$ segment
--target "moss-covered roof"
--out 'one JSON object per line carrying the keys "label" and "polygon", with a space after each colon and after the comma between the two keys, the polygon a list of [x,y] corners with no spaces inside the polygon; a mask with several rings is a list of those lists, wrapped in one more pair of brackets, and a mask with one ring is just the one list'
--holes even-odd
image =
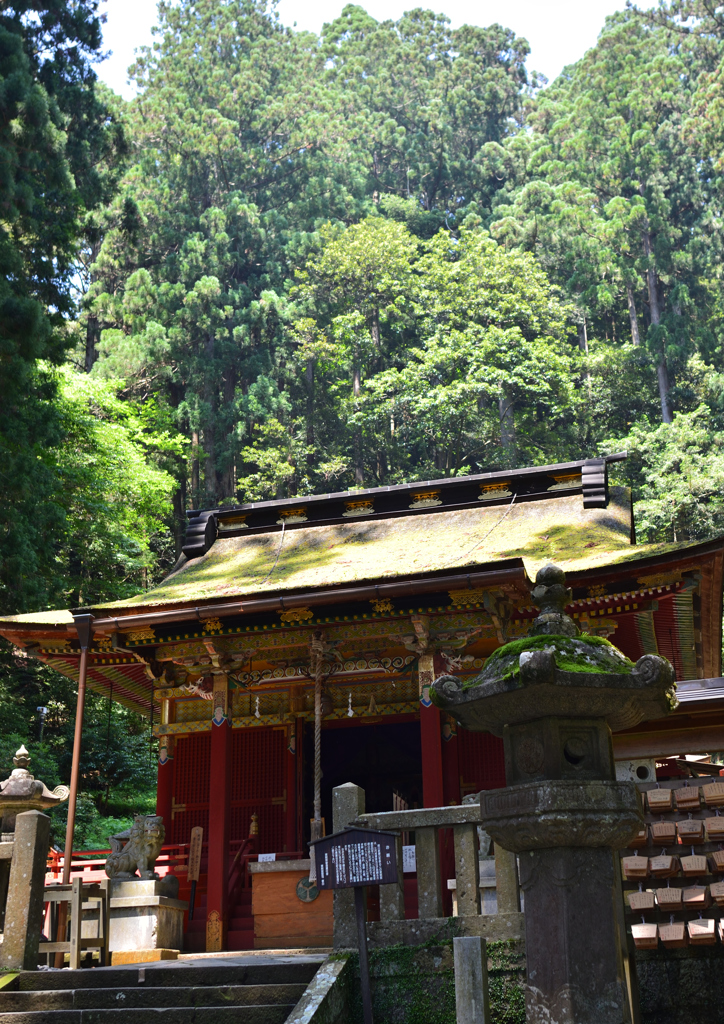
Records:
{"label": "moss-covered roof", "polygon": [[584,510],[581,496],[556,497],[509,506],[480,507],[388,518],[353,519],[346,523],[304,527],[286,531],[276,567],[272,572],[281,542],[280,531],[217,539],[206,555],[189,561],[154,589],[128,600],[99,607],[113,608],[148,607],[220,598],[224,599],[393,578],[438,570],[459,568],[520,557],[531,578],[540,566],[551,559],[569,569],[607,563],[614,554],[630,551],[631,512],[628,488],[611,488],[609,508]]}

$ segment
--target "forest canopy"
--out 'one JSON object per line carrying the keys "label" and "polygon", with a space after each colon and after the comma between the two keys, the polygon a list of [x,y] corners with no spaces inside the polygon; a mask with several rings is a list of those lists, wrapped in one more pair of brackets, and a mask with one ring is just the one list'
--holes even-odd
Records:
{"label": "forest canopy", "polygon": [[[615,471],[633,490],[639,539],[699,539],[724,530],[724,294],[722,284],[724,168],[724,22],[709,0],[663,0],[651,10],[628,6],[605,21],[596,45],[550,84],[529,66],[529,44],[501,25],[452,27],[446,17],[418,7],[397,20],[378,21],[352,3],[318,35],[284,28],[268,0],[160,0],[156,42],[139,52],[131,73],[138,97],[127,103],[100,84],[95,72],[102,55],[99,0],[19,0],[0,9],[0,409],[0,603],[5,613],[88,604],[138,592],[169,570],[181,550],[186,510],[590,457],[625,448],[631,454]],[[8,687],[37,698],[24,667],[8,657]],[[60,710],[48,735],[68,726]]]}

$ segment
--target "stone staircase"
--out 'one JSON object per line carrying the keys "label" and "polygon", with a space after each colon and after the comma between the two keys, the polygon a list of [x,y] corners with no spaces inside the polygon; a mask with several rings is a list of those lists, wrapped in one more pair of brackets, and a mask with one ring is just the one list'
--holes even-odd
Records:
{"label": "stone staircase", "polygon": [[241,956],[79,970],[24,972],[0,990],[0,1024],[170,1024],[283,1024],[323,961],[324,955],[291,955]]}

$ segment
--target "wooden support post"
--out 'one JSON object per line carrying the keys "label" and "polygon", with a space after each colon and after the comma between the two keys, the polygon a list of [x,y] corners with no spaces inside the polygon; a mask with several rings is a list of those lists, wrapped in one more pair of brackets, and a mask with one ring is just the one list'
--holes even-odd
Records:
{"label": "wooden support post", "polygon": [[88,661],[88,650],[92,636],[93,615],[83,614],[74,617],[81,650],[75,724],[74,741],[72,756],[70,788],[67,821],[62,882],[68,884],[70,879],[79,773]]}
{"label": "wooden support post", "polygon": [[[159,753],[157,775],[157,791],[156,814],[162,817],[166,831],[166,842],[172,842],[172,804],[174,793],[175,772],[174,767],[174,737],[161,735],[159,739]],[[169,699],[161,700],[160,726],[169,725],[171,709]]]}
{"label": "wooden support post", "polygon": [[442,758],[442,746],[440,712],[430,701],[430,689],[435,677],[433,654],[423,654],[419,660],[420,717],[423,785],[423,802],[425,807],[438,807],[444,804]]}
{"label": "wooden support post", "polygon": [[81,953],[81,937],[82,925],[83,881],[82,876],[72,879],[71,907],[70,912],[70,942],[69,965],[70,969],[75,970],[80,969]]}
{"label": "wooden support post", "polygon": [[213,679],[213,709],[211,739],[209,807],[206,952],[219,952],[225,948],[227,927],[228,895],[230,799],[232,736],[228,680],[225,675],[215,675]]}

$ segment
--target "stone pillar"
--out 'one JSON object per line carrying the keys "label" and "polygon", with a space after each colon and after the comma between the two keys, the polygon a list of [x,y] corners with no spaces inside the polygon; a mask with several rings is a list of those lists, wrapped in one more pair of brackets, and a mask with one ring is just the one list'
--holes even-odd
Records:
{"label": "stone pillar", "polygon": [[618,895],[615,880],[614,854],[609,848],[560,848],[525,852],[520,857],[521,883],[525,898],[526,949],[535,952],[529,967],[526,994],[526,1019],[532,1022],[562,1022],[595,1021],[599,1024],[619,1024],[630,1021],[624,966],[617,926],[615,901]]}
{"label": "stone pillar", "polygon": [[440,858],[440,846],[436,828],[427,827],[415,830],[418,898],[418,918],[438,918],[442,916],[442,904]]}
{"label": "stone pillar", "polygon": [[398,869],[398,881],[387,885],[380,885],[380,917],[382,921],[405,920],[404,893],[402,839],[401,834],[396,841],[396,853]]}
{"label": "stone pillar", "polygon": [[214,678],[210,770],[207,900],[206,952],[217,952],[223,950],[226,944],[229,860],[228,856],[229,838],[232,734],[227,676],[217,674]]}
{"label": "stone pillar", "polygon": [[[354,888],[334,890],[333,899],[334,929],[333,948],[358,948],[358,937],[355,912]],[[365,791],[351,782],[333,789],[333,832],[340,831],[360,815],[365,813]]]}
{"label": "stone pillar", "polygon": [[453,939],[456,1002],[456,1024],[490,1024],[491,1020],[490,1012],[488,986],[486,941],[477,935],[476,937],[457,937]]}
{"label": "stone pillar", "polygon": [[38,811],[32,810],[18,814],[15,824],[15,838],[10,873],[4,927],[4,939],[1,947],[0,962],[5,970],[36,970],[38,965],[38,951],[43,922],[43,904],[44,882],[49,844],[50,818]]}
{"label": "stone pillar", "polygon": [[477,826],[473,824],[465,824],[453,826],[455,857],[455,870],[458,916],[463,917],[480,915],[479,862],[477,835]]}
{"label": "stone pillar", "polygon": [[516,855],[495,844],[495,863],[497,910],[498,914],[510,914],[520,912],[520,900],[517,861]]}

